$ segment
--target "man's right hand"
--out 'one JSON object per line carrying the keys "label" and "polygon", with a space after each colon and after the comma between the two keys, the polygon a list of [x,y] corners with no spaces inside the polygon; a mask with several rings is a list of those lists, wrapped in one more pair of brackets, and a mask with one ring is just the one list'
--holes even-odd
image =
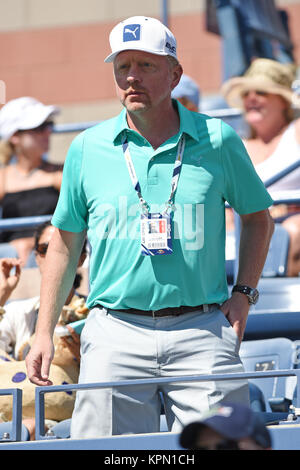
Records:
{"label": "man's right hand", "polygon": [[49,377],[50,366],[54,355],[54,347],[52,339],[47,337],[47,338],[36,337],[34,342],[25,360],[27,369],[27,374],[30,381],[36,385],[43,386],[47,386],[53,384]]}

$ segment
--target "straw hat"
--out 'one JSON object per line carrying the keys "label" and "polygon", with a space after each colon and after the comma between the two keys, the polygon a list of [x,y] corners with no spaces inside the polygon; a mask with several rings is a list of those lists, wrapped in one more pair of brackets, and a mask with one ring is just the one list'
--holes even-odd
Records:
{"label": "straw hat", "polygon": [[235,77],[225,82],[221,88],[221,92],[228,103],[232,107],[243,108],[243,102],[242,97],[245,92],[252,90],[256,90],[279,95],[283,97],[287,101],[296,107],[300,107],[300,98],[292,89],[292,84],[295,79],[295,76],[292,64],[282,64],[270,59],[255,59],[242,77]]}

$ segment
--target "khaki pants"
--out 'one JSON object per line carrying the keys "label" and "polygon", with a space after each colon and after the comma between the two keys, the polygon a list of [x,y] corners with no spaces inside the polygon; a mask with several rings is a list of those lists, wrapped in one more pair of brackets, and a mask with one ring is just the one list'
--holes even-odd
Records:
{"label": "khaki pants", "polygon": [[[239,356],[239,342],[236,334],[222,312],[214,306],[209,312],[193,312],[174,317],[155,318],[95,308],[91,311],[81,336],[81,367],[79,383],[87,383],[204,374],[240,373],[244,371]],[[236,401],[249,404],[248,384],[246,380],[228,380],[222,381],[159,384],[152,384],[77,392],[71,427],[71,438],[92,438],[118,434],[159,432],[161,396],[163,397],[169,431],[178,432],[189,422],[199,419],[202,413],[221,400]]]}

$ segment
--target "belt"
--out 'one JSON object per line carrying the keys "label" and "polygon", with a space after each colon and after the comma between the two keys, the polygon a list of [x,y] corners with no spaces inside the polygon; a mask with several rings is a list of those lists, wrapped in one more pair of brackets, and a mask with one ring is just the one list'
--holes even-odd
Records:
{"label": "belt", "polygon": [[[193,306],[185,306],[165,308],[158,310],[150,310],[128,309],[117,309],[119,310],[108,309],[108,311],[126,313],[132,314],[149,316],[154,317],[177,316],[195,311],[209,312],[210,308],[208,307],[219,305],[217,304],[203,304],[205,305]],[[103,306],[99,305],[100,308],[103,308]]]}

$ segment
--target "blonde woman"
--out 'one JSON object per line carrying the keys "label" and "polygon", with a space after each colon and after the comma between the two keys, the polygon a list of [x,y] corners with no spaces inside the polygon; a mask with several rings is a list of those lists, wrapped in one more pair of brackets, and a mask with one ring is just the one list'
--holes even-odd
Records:
{"label": "blonde woman", "polygon": [[[61,166],[48,163],[42,158],[49,148],[49,141],[53,125],[53,118],[60,110],[54,106],[47,106],[32,97],[21,97],[8,102],[0,111],[0,158],[2,165],[0,169],[0,203],[2,210],[2,218],[26,217],[52,214],[56,206],[60,189],[62,174]],[[33,229],[23,229],[25,230],[7,231],[0,233],[0,257],[16,257],[20,259],[23,266],[29,266],[31,262],[34,244]]]}

